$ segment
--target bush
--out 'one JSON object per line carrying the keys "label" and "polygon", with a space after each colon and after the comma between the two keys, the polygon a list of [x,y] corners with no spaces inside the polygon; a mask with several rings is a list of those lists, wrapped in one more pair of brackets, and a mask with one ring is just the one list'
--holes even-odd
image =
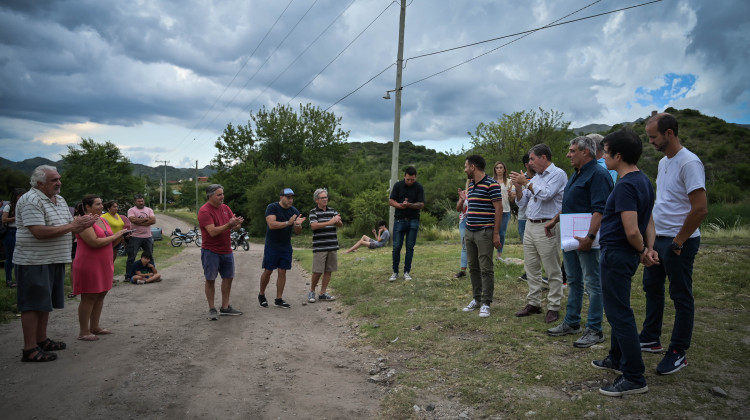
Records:
{"label": "bush", "polygon": [[709,203],[737,203],[742,197],[742,190],[737,185],[723,182],[716,182],[708,191],[708,199]]}
{"label": "bush", "polygon": [[347,235],[352,235],[352,237],[363,234],[371,235],[371,231],[379,220],[388,220],[389,212],[387,185],[383,184],[361,192],[352,199],[350,208],[352,220],[351,223],[351,229],[346,231]]}

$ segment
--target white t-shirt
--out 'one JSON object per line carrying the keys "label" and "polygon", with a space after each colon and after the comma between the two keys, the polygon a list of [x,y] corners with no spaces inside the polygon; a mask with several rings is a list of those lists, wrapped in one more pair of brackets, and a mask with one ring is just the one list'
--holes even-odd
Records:
{"label": "white t-shirt", "polygon": [[[652,213],[655,225],[656,235],[675,237],[682,227],[686,217],[691,209],[691,205],[688,194],[699,189],[705,189],[705,177],[704,166],[698,157],[684,146],[676,155],[669,159],[665,156],[659,161],[657,178],[656,199]],[[700,236],[700,230],[696,229],[690,237]]]}
{"label": "white t-shirt", "polygon": [[[9,204],[5,204],[0,211],[0,213],[10,213],[10,204],[8,203]],[[15,222],[16,221],[14,221],[7,224],[8,227],[16,228],[17,226]]]}

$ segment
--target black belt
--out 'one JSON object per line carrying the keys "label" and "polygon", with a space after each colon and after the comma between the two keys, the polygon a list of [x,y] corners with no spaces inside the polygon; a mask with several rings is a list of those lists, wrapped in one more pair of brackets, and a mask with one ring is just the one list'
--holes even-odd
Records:
{"label": "black belt", "polygon": [[537,219],[539,220],[532,219],[528,219],[529,222],[534,223],[544,223],[549,221],[552,219]]}

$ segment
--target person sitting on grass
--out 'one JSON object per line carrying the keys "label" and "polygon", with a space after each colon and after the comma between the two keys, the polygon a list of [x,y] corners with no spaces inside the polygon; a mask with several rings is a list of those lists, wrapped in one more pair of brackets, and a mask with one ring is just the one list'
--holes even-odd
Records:
{"label": "person sitting on grass", "polygon": [[352,247],[343,253],[348,253],[355,252],[358,248],[362,246],[366,246],[371,249],[379,248],[384,246],[387,242],[390,236],[390,234],[386,227],[386,222],[382,219],[377,225],[377,232],[375,228],[371,232],[375,235],[375,239],[371,238],[364,234],[361,239]]}
{"label": "person sitting on grass", "polygon": [[140,284],[157,282],[161,282],[161,276],[151,261],[151,255],[145,252],[142,252],[140,260],[133,263],[133,273],[131,280],[133,284]]}

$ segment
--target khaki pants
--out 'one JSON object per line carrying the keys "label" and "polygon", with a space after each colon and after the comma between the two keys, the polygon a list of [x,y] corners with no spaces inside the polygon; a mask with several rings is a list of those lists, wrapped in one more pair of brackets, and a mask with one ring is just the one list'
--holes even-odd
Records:
{"label": "khaki pants", "polygon": [[473,297],[478,303],[489,305],[492,303],[494,291],[494,245],[492,239],[493,231],[492,227],[478,231],[471,231],[467,229],[464,236],[466,246],[468,265],[472,287]]}
{"label": "khaki pants", "polygon": [[549,285],[548,299],[548,310],[559,311],[563,294],[562,287],[562,275],[560,257],[560,240],[559,223],[553,228],[553,237],[547,237],[544,228],[545,223],[533,223],[529,222],[526,226],[523,242],[524,252],[524,264],[528,280],[529,292],[527,296],[528,304],[538,307],[542,306],[543,291],[542,272],[542,264],[548,276]]}

